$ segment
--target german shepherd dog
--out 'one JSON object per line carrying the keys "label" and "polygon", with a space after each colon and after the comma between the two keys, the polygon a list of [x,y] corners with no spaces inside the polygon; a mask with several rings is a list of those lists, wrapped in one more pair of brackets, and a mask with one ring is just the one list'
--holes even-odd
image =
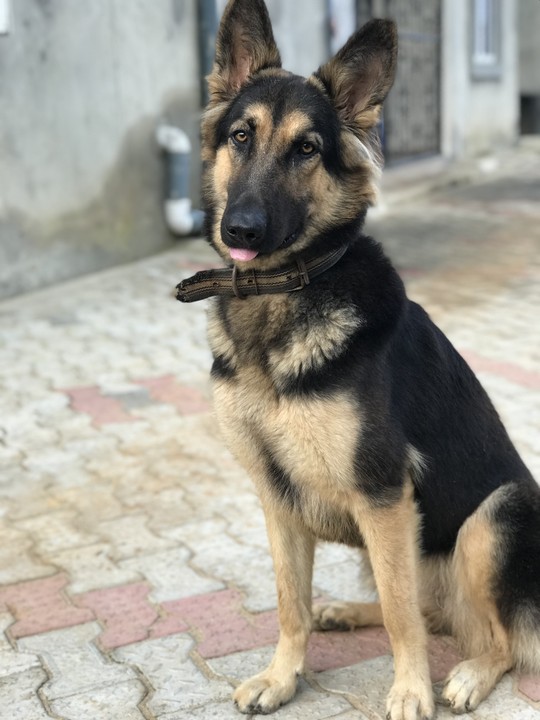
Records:
{"label": "german shepherd dog", "polygon": [[[284,71],[263,0],[229,0],[218,31],[215,64],[209,79],[210,101],[202,123],[205,204],[209,240],[229,268],[202,272],[178,285],[178,298],[186,302],[217,294],[209,313],[209,336],[214,358],[212,374],[218,423],[229,447],[253,478],[264,510],[277,582],[280,638],[270,666],[235,689],[234,700],[243,714],[270,713],[294,696],[311,630],[385,625],[392,645],[396,677],[385,708],[390,720],[422,720],[435,714],[426,647],[428,630],[453,633],[466,659],[449,672],[442,698],[457,714],[475,709],[511,667],[540,672],[540,489],[516,452],[493,406],[471,370],[422,308],[407,298],[402,282],[379,245],[361,232],[367,210],[375,198],[379,159],[375,129],[383,102],[393,82],[397,53],[397,33],[393,21],[376,19],[361,27],[335,56],[307,79]],[[373,571],[380,603],[329,603],[312,607],[311,590],[315,540],[340,542],[364,550]]]}

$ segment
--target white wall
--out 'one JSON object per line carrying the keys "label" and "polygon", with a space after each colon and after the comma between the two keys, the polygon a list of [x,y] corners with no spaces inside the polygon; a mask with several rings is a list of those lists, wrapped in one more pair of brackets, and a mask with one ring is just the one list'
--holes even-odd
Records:
{"label": "white wall", "polygon": [[442,153],[448,157],[462,157],[492,152],[516,142],[518,134],[519,104],[518,75],[517,18],[516,0],[501,0],[502,14],[502,71],[500,79],[479,80],[472,77],[470,56],[471,2],[467,0],[443,0],[442,95]]}

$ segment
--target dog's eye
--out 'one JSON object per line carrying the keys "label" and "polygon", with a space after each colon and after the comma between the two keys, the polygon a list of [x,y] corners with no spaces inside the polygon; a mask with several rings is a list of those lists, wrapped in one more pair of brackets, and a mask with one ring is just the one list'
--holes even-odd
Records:
{"label": "dog's eye", "polygon": [[312,155],[316,152],[316,148],[314,144],[310,142],[304,142],[300,145],[299,149],[299,153],[304,156],[308,156]]}
{"label": "dog's eye", "polygon": [[248,133],[242,130],[239,130],[233,133],[232,134],[232,138],[235,142],[239,144],[243,144],[247,142],[248,140]]}

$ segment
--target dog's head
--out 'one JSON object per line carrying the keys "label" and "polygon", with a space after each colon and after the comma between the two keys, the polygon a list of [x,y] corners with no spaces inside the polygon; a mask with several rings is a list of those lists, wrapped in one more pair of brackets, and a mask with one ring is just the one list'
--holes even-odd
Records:
{"label": "dog's head", "polygon": [[246,267],[272,267],[323,239],[329,232],[361,223],[368,207],[375,199],[375,183],[380,165],[376,127],[383,102],[393,82],[397,51],[397,34],[393,21],[372,20],[355,33],[336,55],[307,79],[282,70],[280,56],[274,40],[270,20],[263,0],[230,0],[225,10],[218,33],[214,68],[209,78],[210,98],[202,126],[205,201],[210,240],[222,257]]}

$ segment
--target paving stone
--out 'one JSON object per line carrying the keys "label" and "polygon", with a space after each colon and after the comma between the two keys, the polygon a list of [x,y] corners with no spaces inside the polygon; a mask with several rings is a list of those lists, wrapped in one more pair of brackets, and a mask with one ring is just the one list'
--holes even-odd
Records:
{"label": "paving stone", "polygon": [[113,655],[121,662],[137,667],[148,680],[154,692],[144,703],[150,713],[157,716],[175,712],[184,711],[213,702],[229,699],[231,694],[231,686],[222,680],[209,680],[197,667],[189,656],[193,641],[185,636],[178,635],[172,637],[143,642],[116,650]]}
{"label": "paving stone", "polygon": [[100,523],[97,529],[111,544],[111,557],[115,560],[125,559],[130,557],[155,553],[157,551],[174,546],[174,542],[160,538],[150,532],[147,526],[147,517],[143,515],[130,515]]}
{"label": "paving stone", "polygon": [[73,387],[64,389],[64,391],[70,398],[72,407],[76,412],[87,413],[92,419],[93,424],[99,427],[104,424],[111,423],[126,423],[133,422],[135,419],[123,409],[122,404],[115,398],[103,396],[97,387]]}
{"label": "paving stone", "polygon": [[485,357],[469,350],[462,353],[467,362],[469,363],[475,372],[484,372],[498,376],[518,385],[534,390],[540,389],[540,372],[527,369],[510,362],[504,362]]}
{"label": "paving stone", "polygon": [[531,675],[527,675],[518,679],[517,688],[526,698],[536,703],[540,703],[540,675],[535,676]]}
{"label": "paving stone", "polygon": [[184,548],[174,548],[169,550],[149,555],[144,555],[119,562],[119,566],[126,571],[146,578],[153,587],[151,597],[154,602],[163,602],[169,600],[197,595],[223,588],[224,584],[217,580],[196,573],[187,563],[191,554]]}
{"label": "paving stone", "polygon": [[[506,675],[498,684],[491,694],[481,704],[474,713],[474,717],[480,720],[540,720],[540,708],[535,709],[524,700],[516,695],[513,691],[513,680],[512,676]],[[447,718],[455,718],[455,716],[448,712]]]}
{"label": "paving stone", "polygon": [[[180,618],[195,630],[198,638],[197,651],[204,658],[218,657],[242,650],[277,642],[277,621],[275,612],[256,615],[248,615],[242,612],[242,595],[233,589],[199,596],[163,603],[163,608],[166,614],[163,624],[168,622],[167,616]],[[160,631],[161,623],[156,623],[156,631]]]}
{"label": "paving stone", "polygon": [[10,635],[14,638],[19,638],[44,632],[57,628],[64,628],[93,620],[94,616],[91,611],[75,607],[68,601],[64,591],[69,581],[64,574],[52,576],[42,579],[23,582],[9,586],[0,587],[0,609],[8,609],[17,621],[9,629]]}
{"label": "paving stone", "polygon": [[19,652],[13,649],[7,650],[2,649],[0,652],[0,686],[4,683],[4,678],[26,672],[36,668],[41,668],[41,664],[37,655],[30,653]]}
{"label": "paving stone", "polygon": [[19,642],[22,649],[39,655],[51,677],[41,690],[49,702],[57,699],[87,693],[95,688],[108,688],[137,679],[135,672],[128,666],[108,661],[103,654],[99,652],[93,642],[100,632],[98,623],[89,623],[26,638]]}
{"label": "paving stone", "polygon": [[[75,596],[73,600],[78,607],[85,608],[91,611],[94,616],[104,626],[104,630],[98,639],[99,645],[106,650],[130,644],[147,638],[151,627],[158,619],[158,612],[148,601],[148,595],[151,589],[146,583],[135,584],[99,590]],[[185,625],[180,629],[188,629]]]}
{"label": "paving stone", "polygon": [[[13,622],[13,617],[7,613],[0,613],[0,686],[2,683],[2,678],[22,673],[35,668],[42,668],[39,659],[35,654],[21,652],[16,650],[7,639],[4,633]],[[0,707],[0,718],[1,716],[1,705]]]}
{"label": "paving stone", "polygon": [[94,544],[99,537],[85,532],[80,526],[80,519],[75,512],[49,512],[46,514],[16,523],[16,526],[27,533],[34,541],[37,551],[52,554],[57,550]]}
{"label": "paving stone", "polygon": [[198,543],[196,547],[192,546],[194,554],[191,564],[209,574],[223,579],[245,592],[246,596],[244,604],[247,610],[255,612],[275,608],[277,603],[277,599],[272,562],[269,553],[255,546],[248,546],[238,542],[226,535],[221,535],[216,537],[204,538]]}
{"label": "paving stone", "polygon": [[52,558],[55,564],[63,569],[70,577],[69,591],[73,593],[81,593],[105,587],[140,581],[141,577],[139,573],[115,564],[110,560],[110,545],[98,543],[88,546],[55,552]]}
{"label": "paving stone", "polygon": [[[393,681],[393,659],[389,656],[382,656],[345,668],[330,670],[315,674],[313,678],[317,685],[328,692],[333,692],[345,695],[357,707],[369,707],[370,717],[374,720],[384,720],[386,714],[385,709],[386,698]],[[440,720],[441,716],[439,712],[436,718]]]}
{"label": "paving stone", "polygon": [[14,674],[0,679],[0,720],[50,720],[50,716],[46,711],[38,696],[37,692],[47,678],[45,671],[41,668],[34,668],[21,673]]}
{"label": "paving stone", "polygon": [[2,541],[0,545],[0,584],[7,585],[23,581],[29,578],[37,578],[51,575],[55,568],[42,562],[34,556],[31,538],[25,533],[10,527],[2,527]]}
{"label": "paving stone", "polygon": [[[349,703],[345,699],[312,689],[306,682],[300,679],[296,695],[289,703],[275,711],[272,715],[277,720],[328,720],[332,718],[347,719],[347,714],[343,714],[344,709],[348,708],[349,712],[353,712]],[[231,699],[226,702],[206,705],[198,709],[193,708],[188,711],[164,716],[168,720],[238,720],[239,713]],[[367,717],[354,710],[354,720],[367,720]]]}
{"label": "paving stone", "polygon": [[[152,398],[157,401],[174,405],[182,415],[196,414],[208,411],[210,407],[208,401],[202,394],[192,387],[180,384],[173,375],[165,375],[160,377],[141,379],[136,382],[141,385],[147,388]],[[176,358],[172,358],[173,363]]]}
{"label": "paving stone", "polygon": [[113,686],[109,685],[103,688],[93,688],[90,692],[57,699],[51,703],[51,710],[60,717],[72,720],[143,720],[144,716],[137,706],[145,697],[147,690],[139,680],[133,680],[128,682],[118,683]]}

